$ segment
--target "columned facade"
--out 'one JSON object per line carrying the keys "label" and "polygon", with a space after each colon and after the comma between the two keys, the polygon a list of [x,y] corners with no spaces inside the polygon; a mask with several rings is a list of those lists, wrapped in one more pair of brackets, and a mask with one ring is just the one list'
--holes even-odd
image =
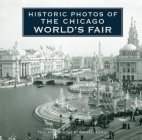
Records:
{"label": "columned facade", "polygon": [[[16,76],[16,72],[20,77],[26,77],[31,75],[40,74],[46,74],[50,72],[57,72],[61,71],[65,69],[69,69],[70,57],[65,53],[62,51],[61,50],[54,52],[53,53],[50,57],[44,56],[46,55],[41,55],[38,51],[34,50],[22,50],[17,48],[17,45],[14,49],[5,51],[1,56],[0,63],[0,77],[5,77],[9,76],[14,78]],[[14,66],[17,64],[18,64],[18,67]],[[68,63],[68,67],[67,65],[66,63]],[[17,63],[15,63],[16,61]]]}
{"label": "columned facade", "polygon": [[133,18],[132,18],[130,30],[129,31],[128,44],[126,44],[121,50],[120,48],[119,54],[116,58],[116,78],[120,80],[120,72],[119,70],[121,66],[122,71],[121,78],[123,81],[125,80],[129,81],[142,80],[142,50],[141,50],[139,45],[138,34],[136,28],[136,23],[135,21],[133,25]]}

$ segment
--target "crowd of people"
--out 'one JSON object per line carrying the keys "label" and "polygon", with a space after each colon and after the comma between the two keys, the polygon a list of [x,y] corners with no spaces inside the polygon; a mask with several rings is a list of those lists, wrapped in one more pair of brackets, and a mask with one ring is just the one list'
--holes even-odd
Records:
{"label": "crowd of people", "polygon": [[123,81],[123,88],[125,91],[129,91],[130,95],[131,93],[134,94],[140,94],[140,93],[142,90],[142,85],[138,83],[137,85],[130,81]]}
{"label": "crowd of people", "polygon": [[[134,121],[135,123],[136,119],[136,116],[141,115],[142,115],[142,109],[138,108],[134,108],[134,110],[133,111],[129,110],[118,111],[117,113],[112,113],[105,115],[106,114],[101,114],[98,118],[98,119],[93,118],[93,120],[91,122],[90,126],[94,126],[93,127],[94,134],[96,132],[96,128],[94,127],[98,126],[101,127],[105,129],[109,126],[110,122],[112,122],[114,119],[114,117],[122,117],[127,118],[125,117],[130,117],[130,120],[128,121]],[[140,94],[140,93],[142,90],[142,85],[141,85],[138,83],[137,85],[129,81],[123,81],[123,91],[126,92],[128,91],[130,94]],[[75,119],[74,124],[75,122],[75,126],[84,126],[84,120]],[[130,123],[126,123],[125,121],[122,125],[122,129],[129,129],[131,128]],[[109,139],[114,139],[114,133],[113,131],[109,131]],[[139,125],[142,125],[142,118],[140,118],[139,123]],[[79,135],[81,136],[81,140],[83,140],[83,135]],[[96,122],[97,122],[97,124],[93,123]]]}
{"label": "crowd of people", "polygon": [[115,117],[126,117],[130,116],[132,118],[134,116],[142,115],[142,109],[136,108],[134,109],[136,110],[130,111],[132,110],[128,110],[124,111],[126,110],[118,111],[117,114],[115,114],[113,113]]}
{"label": "crowd of people", "polygon": [[101,114],[98,118],[97,123],[98,121],[97,125],[105,129],[110,125],[108,124],[114,120],[114,116],[113,113],[111,113],[106,115],[105,114]]}
{"label": "crowd of people", "polygon": [[129,123],[127,124],[124,122],[122,125],[122,129],[126,129],[126,128],[130,129],[130,124]]}

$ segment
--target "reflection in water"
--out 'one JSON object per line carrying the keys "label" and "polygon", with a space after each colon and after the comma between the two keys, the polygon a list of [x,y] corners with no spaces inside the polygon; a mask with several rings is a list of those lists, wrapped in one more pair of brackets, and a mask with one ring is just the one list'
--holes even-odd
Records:
{"label": "reflection in water", "polygon": [[2,89],[0,89],[0,115],[0,135],[7,137],[13,135],[11,134],[15,134],[19,139],[27,139],[27,133],[30,131],[32,135],[32,139],[36,139],[41,136],[38,132],[38,131],[42,130],[45,126],[46,125],[42,122],[36,119],[33,114],[34,110],[40,105],[53,101],[57,98],[59,97],[61,87],[64,91],[65,96],[66,94],[70,92],[68,91],[67,86],[59,85],[47,85],[42,88],[38,88],[38,90],[36,85],[32,85],[30,86],[26,86],[18,88]]}

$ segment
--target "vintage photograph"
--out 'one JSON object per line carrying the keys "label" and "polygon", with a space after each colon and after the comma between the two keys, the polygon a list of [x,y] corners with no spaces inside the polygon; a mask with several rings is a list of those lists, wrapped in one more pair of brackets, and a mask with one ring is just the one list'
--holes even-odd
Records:
{"label": "vintage photograph", "polygon": [[[0,140],[106,140],[110,139],[119,140],[142,140],[142,31],[142,4],[141,0],[82,0],[74,0],[70,1],[64,0],[40,0],[6,0],[0,2],[0,92]],[[65,36],[27,36],[23,36],[23,8],[74,8],[119,8],[123,9],[122,18],[122,29],[123,34],[120,36],[86,36]],[[102,32],[111,34],[115,28],[107,27],[100,30]],[[54,17],[66,16],[65,11],[60,13],[55,10]],[[89,27],[89,30],[92,34],[100,31],[95,27]],[[35,16],[40,16],[41,13],[32,13],[31,11],[30,16],[31,20]],[[47,24],[53,22],[42,18],[41,22]],[[64,27],[54,29],[56,35]],[[65,19],[63,24],[72,24],[73,21],[69,21]],[[85,20],[78,20],[74,19],[74,22],[80,22],[85,25]],[[31,21],[26,20],[26,26],[31,25]],[[34,31],[40,33],[41,31],[35,26]],[[43,30],[47,35],[50,30],[47,28]],[[79,33],[84,32],[83,27],[78,29]],[[107,20],[97,20],[102,24]],[[71,34],[71,27],[67,29]],[[87,24],[92,21],[86,20]],[[92,22],[97,22],[95,18]],[[52,16],[50,12],[48,16]],[[113,22],[112,25],[117,23]]]}

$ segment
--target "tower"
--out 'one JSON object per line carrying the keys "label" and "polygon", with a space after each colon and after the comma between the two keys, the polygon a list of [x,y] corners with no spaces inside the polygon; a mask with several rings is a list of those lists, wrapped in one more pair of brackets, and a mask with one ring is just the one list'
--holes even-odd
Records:
{"label": "tower", "polygon": [[[138,35],[136,27],[136,21],[133,22],[133,16],[131,19],[131,25],[129,31],[128,43],[126,44],[132,44],[136,46],[138,48],[139,48],[139,44]],[[133,25],[133,23],[134,23],[134,24]]]}
{"label": "tower", "polygon": [[101,48],[101,43],[99,41],[99,59],[98,66],[98,70],[102,70],[103,68],[102,61]]}
{"label": "tower", "polygon": [[[20,82],[19,73],[19,58],[18,54],[16,54],[15,65],[15,88],[17,84],[17,81],[19,83]],[[15,44],[14,48],[16,49],[17,48],[17,44],[19,43],[15,42]]]}

